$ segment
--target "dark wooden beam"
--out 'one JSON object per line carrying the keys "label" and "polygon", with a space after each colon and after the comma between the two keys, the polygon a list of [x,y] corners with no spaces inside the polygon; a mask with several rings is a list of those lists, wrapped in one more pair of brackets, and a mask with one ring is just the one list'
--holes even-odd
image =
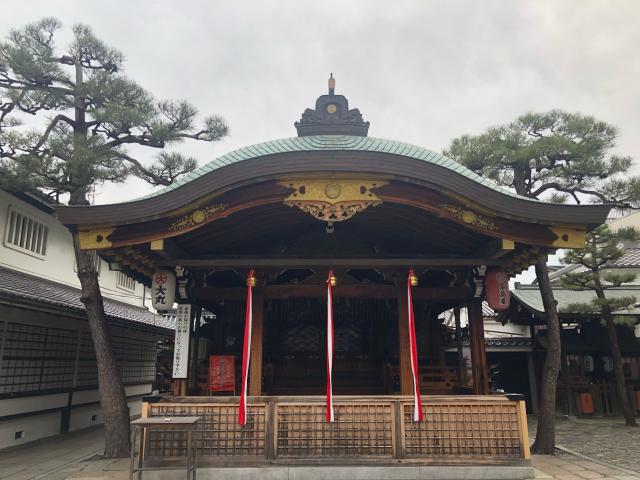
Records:
{"label": "dark wooden beam", "polygon": [[422,257],[400,258],[391,257],[377,258],[340,258],[306,257],[295,258],[289,257],[276,258],[272,257],[260,257],[235,256],[231,257],[189,258],[166,260],[159,260],[158,265],[163,266],[203,267],[212,268],[259,268],[263,267],[280,268],[329,267],[351,267],[374,268],[397,266],[402,267],[447,267],[493,265],[501,266],[507,263],[501,259],[475,258],[426,258]]}
{"label": "dark wooden beam", "polygon": [[262,378],[263,356],[263,343],[264,331],[263,327],[264,311],[264,297],[262,289],[258,287],[253,296],[253,320],[251,340],[251,350],[249,370],[249,395],[254,396],[258,396],[262,395]]}
{"label": "dark wooden beam", "polygon": [[474,394],[485,395],[489,394],[488,367],[485,348],[484,327],[482,312],[482,299],[478,298],[474,298],[468,305],[468,317],[470,337],[471,356]]}
{"label": "dark wooden beam", "polygon": [[515,241],[508,239],[501,238],[499,239],[492,239],[475,252],[478,257],[485,257],[494,260],[514,251],[515,249]]}
{"label": "dark wooden beam", "polygon": [[189,253],[187,252],[181,247],[171,238],[165,238],[150,242],[150,248],[151,252],[155,253],[160,256],[166,259],[177,258],[184,258],[189,256]]}
{"label": "dark wooden beam", "polygon": [[[375,284],[361,285],[342,285],[338,284],[333,291],[334,297],[396,298],[398,287],[394,285],[379,285]],[[296,297],[320,297],[326,294],[326,287],[322,285],[270,285],[261,288],[264,298],[273,299],[280,299]],[[439,288],[415,287],[412,291],[414,299],[425,300],[464,300],[470,298],[471,290],[466,287],[443,287]],[[239,288],[196,287],[192,291],[194,300],[238,300],[246,298],[246,288]]]}
{"label": "dark wooden beam", "polygon": [[398,315],[398,330],[399,352],[400,393],[402,395],[411,395],[413,392],[413,379],[411,367],[408,321],[408,300],[405,286],[395,287],[397,297]]}

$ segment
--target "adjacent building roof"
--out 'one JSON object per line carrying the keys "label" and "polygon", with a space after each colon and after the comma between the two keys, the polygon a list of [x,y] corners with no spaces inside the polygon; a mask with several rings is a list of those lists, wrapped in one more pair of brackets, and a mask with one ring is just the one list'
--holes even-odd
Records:
{"label": "adjacent building roof", "polygon": [[[510,292],[528,309],[537,316],[544,316],[545,312],[540,292],[537,285],[526,285],[522,286],[518,286]],[[571,313],[565,311],[567,306],[574,303],[589,303],[596,298],[595,293],[589,290],[579,291],[554,287],[553,292],[560,313]],[[629,286],[625,287],[607,289],[606,295],[610,298],[617,298],[633,296],[640,300],[640,286]],[[623,315],[640,315],[640,306],[635,306],[629,310],[619,311],[616,314]]]}
{"label": "adjacent building roof", "polygon": [[[0,267],[0,302],[9,302],[26,306],[48,306],[66,310],[76,314],[85,314],[85,308],[80,299],[81,293],[80,289],[13,270]],[[127,323],[131,326],[165,330],[166,331],[174,330],[174,324],[171,320],[155,314],[143,308],[114,300],[104,298],[104,307],[106,315],[110,321]]]}

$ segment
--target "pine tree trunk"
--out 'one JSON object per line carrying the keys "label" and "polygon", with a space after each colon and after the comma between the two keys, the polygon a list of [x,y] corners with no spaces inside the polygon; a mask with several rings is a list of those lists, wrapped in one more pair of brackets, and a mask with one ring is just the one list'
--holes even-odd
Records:
{"label": "pine tree trunk", "polygon": [[94,261],[94,254],[90,251],[80,250],[77,237],[74,233],[74,246],[78,275],[82,289],[82,301],[85,306],[96,355],[99,393],[104,420],[105,447],[104,454],[105,458],[116,458],[127,457],[130,453],[130,447],[129,412],[125,392],[120,373],[112,347]]}
{"label": "pine tree trunk", "polygon": [[541,382],[541,395],[539,407],[537,429],[535,442],[532,446],[532,452],[540,454],[553,454],[555,447],[555,421],[556,387],[560,368],[561,348],[560,328],[556,305],[548,274],[546,260],[542,257],[536,262],[535,269],[546,314],[547,328],[547,338],[548,342]]}
{"label": "pine tree trunk", "polygon": [[[104,458],[122,458],[130,455],[130,419],[125,390],[114,353],[105,315],[103,302],[94,261],[95,252],[80,250],[78,238],[74,232],[73,237],[77,269],[82,291],[81,300],[85,306],[96,355],[99,393],[104,420],[105,447]],[[73,140],[74,158],[68,175],[80,186],[70,193],[69,205],[89,205],[87,196],[89,189],[89,185],[83,153],[87,148],[87,138],[88,128],[86,123],[85,100],[83,93],[83,67],[77,58],[75,63],[74,136]]]}
{"label": "pine tree trunk", "polygon": [[[636,422],[634,413],[628,397],[627,392],[624,375],[622,358],[616,329],[612,314],[608,307],[604,304],[602,311],[606,326],[607,333],[613,359],[613,364],[617,394],[619,403],[623,410],[623,414],[625,418],[625,424],[628,426],[638,426]],[[604,297],[604,291],[601,296]],[[600,292],[597,296],[600,297]]]}

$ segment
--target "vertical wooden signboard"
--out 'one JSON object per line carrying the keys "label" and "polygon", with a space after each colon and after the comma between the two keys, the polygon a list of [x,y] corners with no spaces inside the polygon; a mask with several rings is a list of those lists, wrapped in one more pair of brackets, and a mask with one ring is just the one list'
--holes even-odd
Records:
{"label": "vertical wooden signboard", "polygon": [[189,356],[189,340],[191,313],[191,305],[179,304],[177,310],[175,332],[173,367],[173,379],[187,379]]}

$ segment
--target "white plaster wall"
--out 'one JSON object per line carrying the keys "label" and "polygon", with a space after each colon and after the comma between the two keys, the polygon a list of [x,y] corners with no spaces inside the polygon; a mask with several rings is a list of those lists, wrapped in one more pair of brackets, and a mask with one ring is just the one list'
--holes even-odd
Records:
{"label": "white plaster wall", "polygon": [[[25,417],[4,421],[0,421],[0,449],[23,444],[28,442],[58,434],[60,429],[61,417],[60,412],[55,412],[29,417]],[[22,430],[25,433],[21,439],[15,439],[15,433]]]}
{"label": "white plaster wall", "polygon": [[485,320],[484,323],[485,338],[503,338],[507,337],[526,338],[530,338],[530,332],[528,326],[509,323],[503,325],[499,322],[492,320]]}
{"label": "white plaster wall", "polygon": [[0,416],[6,416],[51,409],[56,408],[66,407],[68,402],[68,393],[59,393],[56,394],[4,399],[0,400]]}
{"label": "white plaster wall", "polygon": [[[71,233],[54,216],[49,215],[4,191],[0,190],[0,266],[6,267],[79,288],[80,284],[74,269],[74,254]],[[12,207],[44,224],[49,227],[46,254],[44,259],[9,248],[5,244],[5,237],[9,207]],[[101,260],[100,283],[104,296],[139,306],[143,306],[143,285],[138,283],[134,292],[116,286],[117,271],[110,271],[107,263]]]}
{"label": "white plaster wall", "polygon": [[[98,405],[87,405],[73,408],[71,412],[69,429],[72,431],[97,425],[102,424],[104,420],[102,408]],[[131,417],[139,416],[141,412],[141,406],[142,402],[140,398],[138,398],[127,401]],[[146,390],[150,392],[150,387]]]}
{"label": "white plaster wall", "polygon": [[635,212],[609,223],[609,227],[611,231],[616,231],[622,228],[632,227],[636,229],[640,229],[640,212]]}

